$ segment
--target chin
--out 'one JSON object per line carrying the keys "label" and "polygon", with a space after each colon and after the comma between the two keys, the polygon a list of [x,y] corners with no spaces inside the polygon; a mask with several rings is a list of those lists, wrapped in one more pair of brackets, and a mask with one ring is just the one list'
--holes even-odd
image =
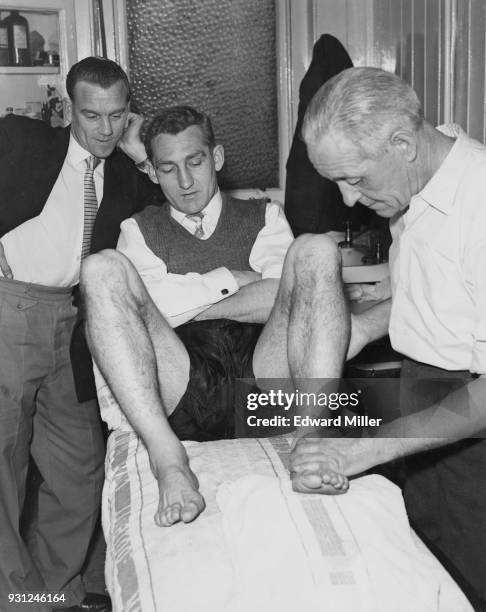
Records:
{"label": "chin", "polygon": [[115,147],[112,142],[106,146],[100,146],[98,142],[97,146],[93,147],[93,150],[91,151],[90,152],[97,157],[101,159],[107,158],[107,157],[111,155]]}

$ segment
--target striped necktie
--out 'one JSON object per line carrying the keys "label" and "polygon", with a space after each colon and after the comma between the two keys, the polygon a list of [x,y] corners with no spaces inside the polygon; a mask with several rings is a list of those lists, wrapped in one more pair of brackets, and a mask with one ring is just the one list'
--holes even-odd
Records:
{"label": "striped necktie", "polygon": [[98,210],[98,205],[93,174],[96,167],[99,164],[100,160],[94,156],[90,156],[84,160],[86,167],[84,177],[84,220],[81,259],[82,261],[90,252],[92,234],[95,221]]}
{"label": "striped necktie", "polygon": [[186,218],[192,222],[195,226],[195,230],[194,230],[193,234],[196,238],[201,239],[203,238],[205,234],[202,222],[204,215],[202,212],[186,215]]}

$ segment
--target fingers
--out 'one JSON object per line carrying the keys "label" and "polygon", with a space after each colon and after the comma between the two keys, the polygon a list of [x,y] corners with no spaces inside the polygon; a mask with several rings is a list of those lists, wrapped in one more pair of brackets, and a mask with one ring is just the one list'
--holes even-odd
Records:
{"label": "fingers", "polygon": [[147,158],[145,147],[141,139],[140,134],[141,128],[144,122],[144,117],[140,115],[131,112],[127,115],[126,126],[122,136],[118,143],[118,147],[137,164],[143,161]]}
{"label": "fingers", "polygon": [[361,284],[357,283],[344,284],[344,291],[349,300],[354,301],[358,301],[362,297],[363,293],[363,289]]}
{"label": "fingers", "polygon": [[390,278],[386,276],[386,278],[376,283],[355,283],[345,284],[344,287],[345,292],[349,300],[361,302],[366,301],[370,301],[385,300],[391,297],[391,289]]}
{"label": "fingers", "polygon": [[145,118],[144,116],[133,112],[129,112],[126,120],[125,129],[130,128],[139,132],[144,122]]}
{"label": "fingers", "polygon": [[308,470],[314,471],[315,470],[325,471],[327,469],[333,470],[341,472],[343,468],[342,462],[337,460],[333,457],[320,454],[311,454],[313,455],[300,457],[291,463],[291,473],[301,473]]}

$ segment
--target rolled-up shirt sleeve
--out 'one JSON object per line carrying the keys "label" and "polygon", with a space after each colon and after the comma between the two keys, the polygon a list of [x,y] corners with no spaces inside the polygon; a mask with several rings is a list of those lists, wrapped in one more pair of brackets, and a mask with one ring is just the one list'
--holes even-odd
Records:
{"label": "rolled-up shirt sleeve", "polygon": [[294,238],[292,231],[285,216],[282,205],[276,201],[271,201],[266,205],[265,220],[265,224],[258,234],[250,254],[249,261],[250,265],[254,271],[259,272],[263,278],[280,278],[286,253]]}
{"label": "rolled-up shirt sleeve", "polygon": [[221,267],[210,271],[204,274],[192,273],[181,275],[168,272],[165,262],[154,254],[147,245],[135,219],[129,218],[122,223],[117,249],[133,263],[146,287],[149,294],[157,307],[173,328],[185,323],[210,306],[231,295],[238,290],[238,286],[233,275],[227,268]]}

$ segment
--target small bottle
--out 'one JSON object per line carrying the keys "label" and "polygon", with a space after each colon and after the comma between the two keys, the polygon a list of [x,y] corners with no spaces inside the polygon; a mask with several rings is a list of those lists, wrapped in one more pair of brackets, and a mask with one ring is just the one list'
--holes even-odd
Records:
{"label": "small bottle", "polygon": [[14,10],[3,20],[7,24],[8,34],[8,38],[10,54],[10,65],[15,66],[32,66],[31,60],[29,38],[29,28],[27,19],[20,15],[18,11]]}
{"label": "small bottle", "polygon": [[10,62],[9,52],[8,35],[8,27],[4,20],[0,20],[0,66],[8,66]]}

